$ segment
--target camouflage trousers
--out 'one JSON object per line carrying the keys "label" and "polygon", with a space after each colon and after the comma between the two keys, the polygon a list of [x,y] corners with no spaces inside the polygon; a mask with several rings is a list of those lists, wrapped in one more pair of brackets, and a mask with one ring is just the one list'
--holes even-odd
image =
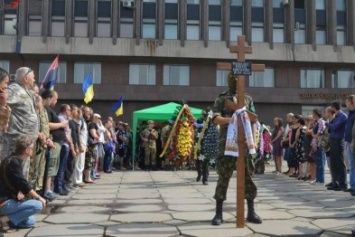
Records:
{"label": "camouflage trousers", "polygon": [[151,146],[147,145],[146,144],[144,148],[145,156],[145,157],[144,161],[146,166],[150,165],[155,166],[156,164],[156,147]]}
{"label": "camouflage trousers", "polygon": [[97,146],[95,145],[90,145],[89,147],[88,145],[88,150],[85,155],[85,170],[91,170],[95,165],[97,157]]}
{"label": "camouflage trousers", "polygon": [[[217,172],[219,177],[218,178],[217,184],[215,192],[214,199],[218,201],[226,201],[227,191],[230,179],[233,173],[236,168],[236,158],[229,156],[221,156],[217,158],[216,165]],[[251,156],[245,156],[245,199],[250,200],[254,200],[257,194],[257,188],[252,179],[252,175],[254,168],[253,160]]]}
{"label": "camouflage trousers", "polygon": [[29,181],[30,183],[35,190],[39,190],[42,189],[46,162],[46,150],[47,149],[43,148],[40,150],[38,150],[37,154],[34,154],[34,156],[30,158]]}

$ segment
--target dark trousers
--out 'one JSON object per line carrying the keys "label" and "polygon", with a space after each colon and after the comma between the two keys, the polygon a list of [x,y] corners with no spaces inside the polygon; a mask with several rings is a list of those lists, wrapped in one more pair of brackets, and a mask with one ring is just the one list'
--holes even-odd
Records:
{"label": "dark trousers", "polygon": [[329,139],[330,147],[330,171],[334,180],[332,184],[345,188],[347,187],[346,178],[346,167],[344,161],[344,140],[342,139],[335,138],[331,138]]}
{"label": "dark trousers", "polygon": [[67,145],[62,145],[61,148],[60,156],[60,160],[58,172],[56,177],[54,181],[54,189],[57,193],[58,192],[63,188],[65,172],[67,168],[67,161],[69,153],[69,146]]}
{"label": "dark trousers", "polygon": [[68,158],[67,161],[67,167],[65,171],[64,183],[68,185],[70,185],[72,182],[72,178],[71,180],[74,171],[75,165],[75,161],[76,157],[73,157],[72,152],[69,152]]}

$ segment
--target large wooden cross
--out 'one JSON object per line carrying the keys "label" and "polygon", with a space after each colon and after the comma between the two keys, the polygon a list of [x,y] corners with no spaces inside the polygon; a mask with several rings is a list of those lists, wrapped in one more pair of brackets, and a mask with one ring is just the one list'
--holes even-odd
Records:
{"label": "large wooden cross", "polygon": [[[244,228],[244,208],[245,186],[245,136],[241,121],[238,121],[238,138],[239,156],[237,160],[237,208],[236,212],[237,216],[237,223],[236,221],[237,228]],[[237,37],[237,45],[231,46],[229,51],[232,53],[237,53],[237,62],[245,62],[245,54],[252,54],[252,47],[248,46],[245,46],[245,36],[243,35]],[[237,84],[237,104],[233,103],[228,105],[228,107],[232,107],[234,111],[241,108],[245,107],[245,75],[241,76],[236,76]],[[217,70],[227,70],[231,71],[232,67],[231,63],[217,63]],[[259,71],[264,71],[266,65],[262,64],[252,64],[251,69],[255,72]],[[255,122],[257,118],[256,114],[248,112],[250,118],[252,122]],[[240,120],[240,117],[237,119]]]}

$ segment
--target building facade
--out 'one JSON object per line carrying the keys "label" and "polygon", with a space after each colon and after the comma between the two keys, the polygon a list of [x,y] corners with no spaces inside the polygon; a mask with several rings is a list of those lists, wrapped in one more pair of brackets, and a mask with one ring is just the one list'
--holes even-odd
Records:
{"label": "building facade", "polygon": [[121,119],[130,121],[133,111],[166,102],[184,100],[193,106],[204,107],[211,105],[218,94],[226,90],[226,71],[217,70],[217,62],[229,62],[237,57],[229,52],[229,46],[234,44],[238,35],[244,34],[248,43],[253,47],[253,54],[247,56],[247,60],[266,65],[266,71],[253,73],[247,80],[247,92],[253,96],[261,120],[270,123],[275,116],[283,116],[288,112],[308,114],[314,108],[323,108],[334,100],[343,100],[347,94],[355,92],[355,2],[351,0],[134,0],[0,0],[0,66],[14,73],[19,66],[29,66],[36,72],[38,80],[42,80],[52,60],[59,54],[60,60],[60,68],[56,88],[62,102],[83,103],[83,94],[81,88],[84,77],[89,73],[93,73],[95,97],[91,106],[104,115],[110,114],[110,107],[122,95],[124,99],[124,114]]}

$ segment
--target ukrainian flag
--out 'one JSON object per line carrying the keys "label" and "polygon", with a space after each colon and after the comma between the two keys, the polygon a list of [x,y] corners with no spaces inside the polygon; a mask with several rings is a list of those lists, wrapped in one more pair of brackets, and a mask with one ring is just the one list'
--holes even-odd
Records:
{"label": "ukrainian flag", "polygon": [[117,102],[112,106],[111,111],[115,113],[116,116],[119,116],[123,114],[123,97],[121,96]]}
{"label": "ukrainian flag", "polygon": [[84,80],[82,89],[85,96],[84,99],[84,101],[87,105],[87,103],[91,102],[94,96],[93,81],[93,77],[91,72],[90,74],[88,74]]}

